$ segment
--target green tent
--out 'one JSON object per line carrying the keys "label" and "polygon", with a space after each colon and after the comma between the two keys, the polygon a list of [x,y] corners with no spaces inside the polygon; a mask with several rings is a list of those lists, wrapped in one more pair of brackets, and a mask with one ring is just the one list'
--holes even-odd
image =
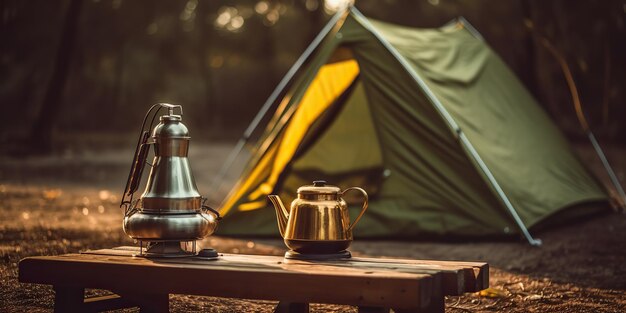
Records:
{"label": "green tent", "polygon": [[321,179],[343,188],[359,185],[370,193],[370,207],[354,231],[357,238],[377,238],[390,237],[417,238],[422,235],[487,236],[502,234],[522,234],[533,244],[539,244],[528,232],[529,228],[597,212],[599,207],[580,205],[592,202],[607,202],[609,195],[583,165],[551,120],[505,64],[466,22],[459,21],[437,29],[416,29],[370,20],[352,7],[334,17],[298,61],[266,104],[275,109],[242,174],[220,208],[225,217],[218,233],[222,235],[272,236],[278,234],[275,212],[267,200],[267,194],[278,193],[287,205],[295,196],[297,187]]}

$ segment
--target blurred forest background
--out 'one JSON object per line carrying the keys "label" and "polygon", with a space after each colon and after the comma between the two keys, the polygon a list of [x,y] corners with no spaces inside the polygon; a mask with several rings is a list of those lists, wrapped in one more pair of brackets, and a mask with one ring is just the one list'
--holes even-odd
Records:
{"label": "blurred forest background", "polygon": [[[332,15],[347,0],[225,0],[221,1],[169,0],[0,0],[0,105],[0,147],[4,153],[17,144],[47,152],[59,142],[92,135],[127,138],[132,141],[147,108],[155,102],[169,102],[184,105],[185,119],[195,140],[232,140],[239,136],[286,72]],[[571,140],[584,138],[576,117],[570,92],[558,61],[540,42],[545,38],[564,55],[577,85],[582,104],[591,126],[601,143],[626,143],[626,0],[587,1],[491,0],[357,0],[355,6],[368,17],[408,26],[428,28],[440,26],[458,16],[464,16],[517,74]]]}

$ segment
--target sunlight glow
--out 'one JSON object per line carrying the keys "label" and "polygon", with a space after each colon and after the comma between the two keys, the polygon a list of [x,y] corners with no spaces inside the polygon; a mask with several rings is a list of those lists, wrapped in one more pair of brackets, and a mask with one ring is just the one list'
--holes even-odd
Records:
{"label": "sunlight glow", "polygon": [[111,195],[111,192],[108,190],[100,190],[98,194],[99,198],[103,201],[108,200]]}
{"label": "sunlight glow", "polygon": [[221,29],[225,29],[231,32],[237,32],[241,31],[245,23],[244,14],[247,12],[240,12],[236,7],[224,6],[219,9],[217,18],[214,23],[215,27]]}
{"label": "sunlight glow", "polygon": [[306,0],[305,5],[306,9],[310,11],[314,11],[318,9],[319,7],[319,2],[316,0]]}
{"label": "sunlight glow", "polygon": [[235,16],[231,21],[231,25],[234,29],[238,29],[242,27],[244,23],[244,21],[243,17],[239,16]]}
{"label": "sunlight glow", "polygon": [[215,22],[217,26],[223,27],[230,22],[231,18],[230,12],[227,11],[220,13]]}
{"label": "sunlight glow", "polygon": [[354,5],[354,0],[324,0],[324,9],[326,13],[331,14],[332,14],[350,5]]}
{"label": "sunlight glow", "polygon": [[194,11],[196,9],[198,2],[198,0],[191,0],[187,2],[185,6],[185,10],[192,11]]}
{"label": "sunlight glow", "polygon": [[272,2],[265,0],[261,0],[254,5],[254,10],[257,14],[262,16],[264,25],[269,27],[277,23],[281,16],[287,13],[288,9],[288,6],[277,2]]}
{"label": "sunlight glow", "polygon": [[269,7],[269,5],[267,1],[259,1],[255,6],[255,11],[259,14],[264,14],[268,11]]}
{"label": "sunlight glow", "polygon": [[188,0],[185,5],[184,10],[180,13],[179,17],[182,22],[182,27],[184,31],[188,32],[194,30],[195,25],[196,11],[195,11],[198,4],[198,0]]}
{"label": "sunlight glow", "polygon": [[271,10],[266,16],[266,21],[267,21],[266,25],[270,26],[274,24],[279,20],[280,16],[279,12],[276,10]]}

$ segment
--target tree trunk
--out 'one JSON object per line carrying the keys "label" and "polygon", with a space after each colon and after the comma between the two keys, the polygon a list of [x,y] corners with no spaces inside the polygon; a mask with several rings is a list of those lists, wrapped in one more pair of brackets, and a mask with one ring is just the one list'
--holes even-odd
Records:
{"label": "tree trunk", "polygon": [[51,151],[51,133],[58,116],[62,101],[62,96],[66,83],[72,57],[74,50],[74,44],[77,31],[77,25],[80,15],[83,0],[71,0],[68,7],[63,27],[54,65],[48,86],[42,104],[39,114],[31,130],[29,141],[30,147],[34,152],[38,152],[45,153]]}
{"label": "tree trunk", "polygon": [[522,76],[522,80],[526,82],[528,88],[537,99],[541,99],[541,92],[536,83],[537,77],[536,69],[537,65],[535,53],[535,41],[534,34],[537,21],[534,19],[533,12],[532,0],[521,0],[522,13],[522,17],[524,25],[524,31],[525,35],[524,39],[524,46],[526,53],[526,63],[523,67]]}
{"label": "tree trunk", "polygon": [[205,17],[219,10],[215,1],[208,1],[197,6],[198,16],[196,19],[199,39],[197,44],[200,69],[200,74],[204,82],[205,103],[203,107],[208,117],[200,119],[201,125],[210,124],[209,131],[212,136],[218,136],[222,127],[220,124],[221,119],[221,115],[219,111],[218,102],[214,85],[213,70],[207,63],[207,59],[210,54],[210,46],[213,42],[213,30],[212,23],[207,24]]}

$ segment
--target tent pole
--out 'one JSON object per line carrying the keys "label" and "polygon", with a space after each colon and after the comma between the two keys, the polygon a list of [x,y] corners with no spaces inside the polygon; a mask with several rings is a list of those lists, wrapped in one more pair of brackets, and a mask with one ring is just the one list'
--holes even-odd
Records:
{"label": "tent pole", "polygon": [[592,132],[586,119],[584,114],[578,93],[578,91],[569,67],[563,55],[544,37],[542,37],[542,43],[546,48],[558,61],[561,67],[571,94],[575,111],[579,122],[583,130],[588,137],[609,176],[611,181],[620,197],[617,201],[620,202],[623,208],[626,204],[626,195],[615,174],[608,162],[600,146]]}
{"label": "tent pole", "polygon": [[482,41],[484,41],[484,37],[480,34],[474,26],[462,16],[460,16],[451,20],[442,26],[445,27],[449,27],[458,24],[460,24],[469,31],[471,35],[478,39]]}
{"label": "tent pole", "polygon": [[308,59],[313,52],[334,26],[345,12],[345,10],[336,13],[309,45],[283,78],[263,105],[260,110],[246,129],[243,135],[232,150],[213,181],[210,188],[210,192],[215,190],[217,193],[222,186],[223,180],[229,170],[247,142],[249,141],[251,136],[276,100],[281,95],[283,91],[292,80],[301,67]]}
{"label": "tent pole", "polygon": [[536,246],[540,246],[542,243],[541,239],[533,238],[516,211],[512,204],[491,172],[467,137],[463,131],[459,129],[457,132],[459,138],[465,147],[470,153],[492,185],[498,194],[522,232],[524,236],[531,245]]}
{"label": "tent pole", "polygon": [[592,132],[589,129],[586,133],[594,148],[604,167],[608,174],[610,179],[621,199],[622,204],[621,205],[622,207],[626,206],[626,195],[623,188],[608,161],[604,153]]}
{"label": "tent pole", "polygon": [[476,38],[482,41],[484,41],[484,37],[480,33],[469,21],[462,16],[459,17],[455,20],[460,23]]}
{"label": "tent pole", "polygon": [[539,239],[533,238],[505,193],[491,172],[467,137],[450,114],[426,84],[417,73],[391,44],[385,40],[364,16],[356,8],[352,7],[351,11],[359,22],[375,36],[379,41],[395,58],[422,88],[426,95],[442,117],[457,136],[461,143],[469,153],[481,170],[498,195],[518,226],[520,230],[529,243],[534,246],[540,246],[543,242]]}

